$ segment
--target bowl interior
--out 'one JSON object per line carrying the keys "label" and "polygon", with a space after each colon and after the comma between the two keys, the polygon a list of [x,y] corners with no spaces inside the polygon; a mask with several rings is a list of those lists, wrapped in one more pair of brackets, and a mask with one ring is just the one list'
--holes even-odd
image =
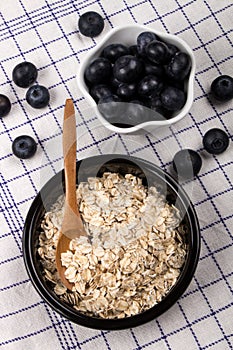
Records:
{"label": "bowl interior", "polygon": [[[110,31],[95,48],[88,53],[80,65],[77,76],[77,82],[80,89],[91,105],[99,119],[106,127],[115,132],[127,133],[136,131],[142,128],[150,129],[150,127],[171,125],[184,117],[188,112],[191,107],[193,100],[193,88],[195,69],[195,60],[193,52],[186,42],[177,36],[154,30],[145,26],[135,25],[130,25],[122,27],[116,28]],[[87,67],[95,58],[99,57],[104,47],[113,43],[122,43],[128,46],[136,44],[137,35],[144,31],[149,31],[153,32],[165,41],[177,46],[182,51],[188,54],[191,60],[191,69],[189,77],[185,83],[184,89],[187,95],[186,102],[182,109],[174,113],[173,118],[166,120],[158,120],[150,121],[129,127],[122,128],[109,123],[102,115],[99,111],[96,103],[90,94],[84,78],[84,72]]]}
{"label": "bowl interior", "polygon": [[153,319],[161,314],[169,308],[182,294],[189,284],[193,275],[198,261],[200,245],[199,239],[199,230],[198,221],[193,207],[185,193],[171,176],[165,173],[158,167],[146,161],[136,158],[118,155],[107,155],[105,156],[96,156],[77,162],[77,184],[81,181],[86,181],[89,176],[100,176],[106,171],[117,172],[123,175],[127,173],[131,173],[140,177],[145,185],[155,185],[162,193],[166,193],[166,198],[168,202],[175,205],[181,212],[183,220],[188,229],[188,234],[186,238],[188,249],[186,260],[177,282],[163,300],[150,309],[140,314],[122,319],[103,319],[87,316],[78,312],[71,306],[60,300],[52,290],[51,285],[43,279],[41,272],[40,260],[37,252],[39,228],[43,215],[64,191],[64,172],[62,171],[55,175],[42,189],[33,202],[27,216],[24,229],[23,240],[23,251],[25,264],[29,275],[34,286],[45,301],[62,315],[74,322],[89,327],[99,329],[123,329],[139,325]]}

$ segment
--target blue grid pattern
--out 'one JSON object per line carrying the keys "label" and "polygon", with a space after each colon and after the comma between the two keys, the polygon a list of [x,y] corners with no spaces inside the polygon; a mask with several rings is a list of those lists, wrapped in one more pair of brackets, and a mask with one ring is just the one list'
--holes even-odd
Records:
{"label": "blue grid pattern", "polygon": [[[178,350],[213,349],[220,350],[233,349],[233,238],[232,234],[233,222],[232,204],[233,200],[233,155],[232,146],[221,156],[207,156],[202,147],[202,136],[210,127],[221,127],[233,140],[232,102],[215,105],[208,96],[210,82],[219,74],[233,75],[233,29],[232,22],[233,4],[231,0],[212,1],[200,0],[168,0],[164,1],[146,0],[56,0],[8,0],[0,3],[0,93],[6,94],[12,102],[11,114],[0,121],[0,221],[1,225],[0,240],[0,345],[1,349],[34,350],[44,348],[49,350],[94,349],[124,350],[159,349]],[[200,260],[195,276],[188,289],[176,304],[166,313],[150,323],[133,329],[121,331],[98,331],[80,327],[66,320],[52,310],[41,300],[30,283],[23,264],[21,243],[22,231],[27,210],[42,185],[62,167],[62,153],[58,146],[61,142],[62,122],[64,99],[72,96],[78,113],[77,124],[79,135],[77,158],[81,159],[91,155],[118,152],[148,159],[170,172],[172,156],[180,149],[187,147],[195,149],[202,155],[204,161],[200,175],[194,180],[182,184],[194,203],[200,220],[202,239],[202,248]],[[144,135],[118,135],[110,132],[100,125],[76,85],[76,71],[86,52],[93,48],[108,31],[118,25],[136,22],[160,30],[177,34],[191,46],[196,56],[197,68],[195,79],[194,102],[190,112],[182,121],[157,135],[148,133]],[[39,70],[38,82],[48,87],[51,95],[50,106],[42,110],[34,110],[25,102],[25,90],[16,87],[12,82],[11,75],[13,67],[23,60],[33,61]],[[99,37],[92,39],[82,37],[77,30],[78,15],[90,9],[100,13],[105,21],[104,31]],[[11,144],[14,138],[22,134],[30,134],[38,144],[38,152],[32,159],[25,161],[16,159],[11,152]]]}

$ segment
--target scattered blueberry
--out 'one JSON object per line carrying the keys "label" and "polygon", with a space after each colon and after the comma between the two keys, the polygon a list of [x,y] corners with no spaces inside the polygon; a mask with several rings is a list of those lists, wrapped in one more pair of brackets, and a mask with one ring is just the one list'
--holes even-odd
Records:
{"label": "scattered blueberry", "polygon": [[188,76],[191,66],[191,62],[189,57],[188,54],[187,54],[183,52],[180,52],[175,55],[167,66],[166,69],[166,73],[169,78],[176,80],[183,80]]}
{"label": "scattered blueberry", "polygon": [[230,76],[226,75],[222,75],[213,80],[213,81],[211,85],[211,92],[215,99],[221,101],[228,101],[232,99],[233,97],[233,78]]}
{"label": "scattered blueberry", "polygon": [[28,90],[26,94],[26,100],[30,106],[37,109],[42,108],[48,105],[50,99],[50,95],[48,90],[46,87],[39,85],[32,85]]}
{"label": "scattered blueberry", "polygon": [[149,43],[153,41],[158,39],[156,35],[154,33],[150,32],[141,32],[137,38],[137,46],[139,55],[143,56],[146,55],[146,48]]}
{"label": "scattered blueberry", "polygon": [[138,94],[143,97],[147,97],[147,98],[153,95],[159,94],[161,91],[163,87],[163,84],[160,78],[152,75],[147,75],[149,76],[145,76],[138,84]]}
{"label": "scattered blueberry", "polygon": [[90,90],[90,95],[98,102],[100,98],[104,96],[108,96],[112,94],[112,92],[108,85],[102,84],[97,84],[99,85],[94,85]]}
{"label": "scattered blueberry", "polygon": [[27,159],[31,157],[35,154],[37,149],[37,145],[35,141],[32,137],[25,135],[21,135],[23,136],[18,136],[13,142],[12,144],[12,148],[13,154],[17,157],[21,159]]}
{"label": "scattered blueberry", "polygon": [[111,64],[109,60],[103,57],[102,57],[95,59],[86,69],[84,75],[85,73],[85,78],[90,84],[94,85],[106,82],[110,77],[112,72],[112,68]]}
{"label": "scattered blueberry", "polygon": [[143,64],[141,60],[134,56],[130,55],[126,55],[118,58],[115,63],[113,67],[113,73],[114,77],[123,82],[129,83],[137,81],[141,76],[143,72]]}
{"label": "scattered blueberry", "polygon": [[99,35],[103,30],[104,26],[104,21],[100,14],[97,14],[99,13],[93,11],[89,11],[81,15],[78,22],[78,27],[82,35],[89,37],[95,37]]}
{"label": "scattered blueberry", "polygon": [[227,148],[229,145],[229,138],[227,134],[222,130],[217,128],[213,128],[213,129],[208,130],[205,134],[203,138],[203,145],[206,151],[211,154],[220,154],[224,152]]}
{"label": "scattered blueberry", "polygon": [[145,50],[148,58],[151,62],[158,64],[165,64],[166,60],[167,62],[168,53],[168,49],[166,44],[160,41],[156,40],[151,42],[147,45]]}
{"label": "scattered blueberry", "polygon": [[173,167],[178,176],[180,176],[184,178],[185,179],[191,179],[196,176],[199,172],[201,168],[202,164],[202,160],[200,156],[196,151],[189,149],[185,149],[178,151],[175,155],[173,159]]}
{"label": "scattered blueberry", "polygon": [[183,91],[177,88],[172,86],[167,86],[161,93],[161,101],[165,109],[172,111],[177,111],[181,109],[184,105],[186,100],[185,95]]}
{"label": "scattered blueberry", "polygon": [[114,63],[118,58],[122,56],[127,55],[129,54],[129,50],[125,45],[121,44],[111,44],[107,46],[103,49],[101,56],[105,57],[106,58],[112,63]]}
{"label": "scattered blueberry", "polygon": [[136,84],[134,83],[129,84],[125,83],[121,83],[117,89],[116,93],[117,93],[118,96],[124,100],[129,100],[133,98],[136,94]]}
{"label": "scattered blueberry", "polygon": [[23,62],[15,66],[12,73],[12,78],[15,84],[20,87],[25,88],[29,87],[32,84],[36,81],[38,73],[37,69],[34,64],[33,64],[29,62]]}
{"label": "scattered blueberry", "polygon": [[0,94],[0,118],[4,117],[10,112],[11,108],[11,103],[8,97],[2,94]]}

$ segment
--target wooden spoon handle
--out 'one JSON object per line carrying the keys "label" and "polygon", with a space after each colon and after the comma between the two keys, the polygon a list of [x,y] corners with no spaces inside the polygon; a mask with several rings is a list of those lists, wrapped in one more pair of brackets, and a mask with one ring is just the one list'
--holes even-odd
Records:
{"label": "wooden spoon handle", "polygon": [[65,174],[66,196],[66,203],[75,213],[77,212],[76,189],[76,123],[74,107],[72,99],[67,99],[65,105],[64,113],[63,134],[63,145],[64,167]]}

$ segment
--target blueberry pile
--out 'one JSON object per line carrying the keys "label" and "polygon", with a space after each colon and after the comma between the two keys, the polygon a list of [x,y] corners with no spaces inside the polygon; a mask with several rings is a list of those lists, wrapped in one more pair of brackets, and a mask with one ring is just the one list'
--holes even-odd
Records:
{"label": "blueberry pile", "polygon": [[[167,119],[172,118],[175,112],[180,110],[184,105],[186,101],[186,93],[184,87],[184,83],[188,78],[191,67],[191,61],[189,55],[179,50],[175,45],[165,42],[152,32],[142,32],[137,38],[137,44],[128,47],[120,43],[110,44],[103,49],[99,57],[93,60],[86,69],[84,74],[86,83],[89,88],[90,95],[94,98],[100,111],[109,122],[113,124],[121,123],[121,125],[131,126],[150,120]],[[119,116],[124,116],[121,120]]]}

